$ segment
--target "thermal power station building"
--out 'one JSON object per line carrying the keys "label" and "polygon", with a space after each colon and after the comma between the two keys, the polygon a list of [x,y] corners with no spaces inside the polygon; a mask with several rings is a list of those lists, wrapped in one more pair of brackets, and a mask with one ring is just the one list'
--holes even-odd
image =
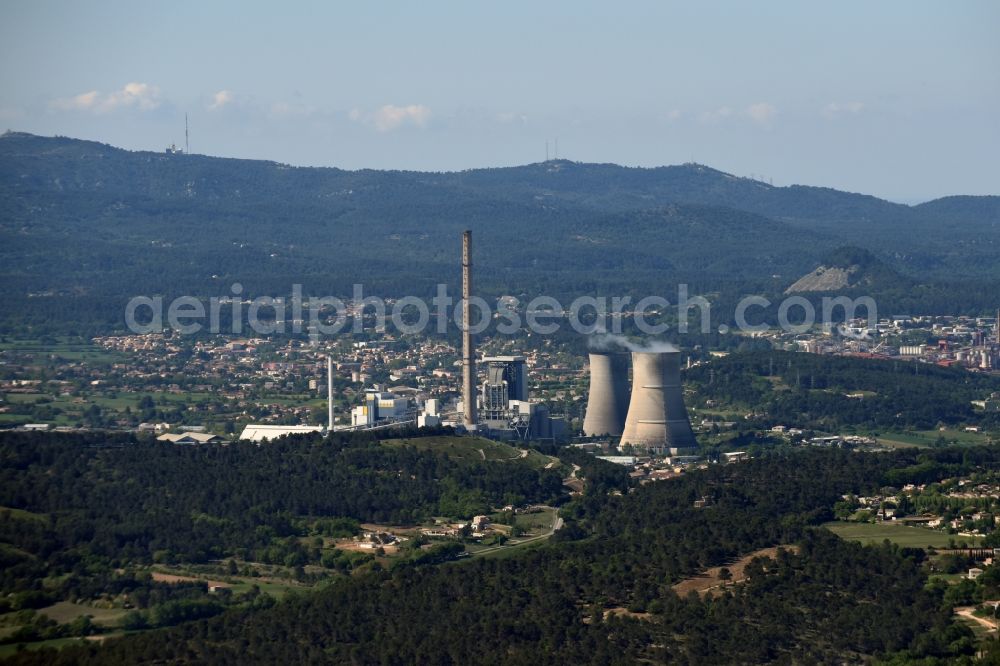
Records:
{"label": "thermal power station building", "polygon": [[510,401],[528,401],[526,357],[521,356],[484,357],[479,363],[485,368],[486,377],[482,387],[482,395],[481,417],[488,422],[506,418]]}
{"label": "thermal power station building", "polygon": [[631,396],[626,419],[620,443],[649,448],[688,448],[697,446],[684,403],[680,375],[680,351],[632,352],[633,376]]}
{"label": "thermal power station building", "polygon": [[478,366],[485,369],[485,377],[480,387],[479,419],[491,435],[504,439],[561,439],[565,437],[565,421],[560,418],[553,418],[544,404],[529,400],[528,376],[525,356],[507,356],[485,357],[478,362]]}
{"label": "thermal power station building", "polygon": [[589,353],[590,375],[590,387],[587,406],[583,426],[583,433],[588,436],[619,436],[623,434],[629,402],[628,369],[628,352],[609,351]]}

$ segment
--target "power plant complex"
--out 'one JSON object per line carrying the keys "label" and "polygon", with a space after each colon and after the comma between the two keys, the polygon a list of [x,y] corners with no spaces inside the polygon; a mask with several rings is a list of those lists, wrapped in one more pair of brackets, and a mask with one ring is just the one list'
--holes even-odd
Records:
{"label": "power plant complex", "polygon": [[[462,237],[461,367],[461,399],[450,412],[439,398],[418,399],[395,394],[379,383],[363,390],[363,403],[352,408],[350,425],[335,425],[333,395],[333,359],[326,358],[327,426],[248,425],[241,438],[257,442],[299,432],[325,432],[380,429],[411,425],[419,427],[452,426],[497,439],[520,440],[534,439],[563,440],[568,436],[566,419],[550,415],[547,404],[530,398],[527,357],[516,353],[478,358],[470,318],[470,303],[472,296],[472,233],[464,230]],[[590,352],[590,387],[582,434],[591,437],[620,437],[620,444],[656,451],[691,449],[697,446],[684,404],[680,376],[680,352],[674,348],[632,350],[623,340],[620,348]],[[629,388],[629,359],[633,377]]]}
{"label": "power plant complex", "polygon": [[[631,394],[628,389],[628,353],[623,351],[595,351],[590,353],[590,390],[583,428],[584,434],[590,436],[621,436],[620,443],[655,450],[691,449],[697,446],[684,403],[680,375],[680,351],[672,347],[668,349],[631,351],[633,378]],[[483,358],[481,362],[486,369],[485,380],[477,393],[475,341],[471,333],[470,304],[472,291],[471,231],[464,231],[462,247],[462,424],[469,430],[480,430],[493,436],[522,439],[533,438],[560,439],[565,436],[565,420],[550,417],[545,405],[529,400],[526,363],[523,355]]]}

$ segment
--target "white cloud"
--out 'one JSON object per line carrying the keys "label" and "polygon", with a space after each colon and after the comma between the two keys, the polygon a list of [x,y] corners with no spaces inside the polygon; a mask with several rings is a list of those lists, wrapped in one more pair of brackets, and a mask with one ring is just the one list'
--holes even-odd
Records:
{"label": "white cloud", "polygon": [[865,107],[864,103],[857,101],[844,103],[831,102],[821,112],[824,117],[829,118],[835,118],[845,114],[855,115],[861,112]]}
{"label": "white cloud", "polygon": [[369,111],[358,108],[354,108],[348,112],[347,116],[351,121],[360,123],[374,127],[378,132],[390,132],[406,125],[411,125],[417,127],[425,127],[431,116],[431,111],[429,107],[419,104],[414,104],[403,106],[388,104],[373,111]]}
{"label": "white cloud", "polygon": [[161,105],[160,92],[158,87],[149,84],[137,82],[129,82],[122,89],[105,94],[95,90],[79,94],[72,97],[53,100],[49,106],[59,110],[83,110],[98,113],[105,113],[124,108],[134,108],[144,111],[153,110]]}
{"label": "white cloud", "polygon": [[704,112],[700,114],[699,119],[704,123],[716,123],[726,119],[733,115],[733,111],[729,106],[724,106],[717,109]]}
{"label": "white cloud", "polygon": [[374,113],[374,123],[377,130],[381,132],[391,131],[405,124],[412,124],[423,128],[430,116],[430,109],[423,105],[394,106],[390,104],[382,107]]}
{"label": "white cloud", "polygon": [[108,110],[120,107],[127,107],[134,106],[142,110],[151,110],[156,108],[160,105],[159,92],[158,88],[145,83],[132,82],[127,84],[122,90],[114,92],[108,95],[103,103]]}
{"label": "white cloud", "polygon": [[49,106],[61,110],[81,110],[92,109],[97,104],[100,94],[98,91],[89,91],[91,92],[82,93],[72,97],[53,100]]}
{"label": "white cloud", "polygon": [[212,111],[219,110],[234,102],[234,96],[232,92],[228,90],[220,90],[212,95],[212,101],[208,106],[208,110]]}
{"label": "white cloud", "polygon": [[745,113],[756,123],[764,125],[768,124],[772,118],[776,115],[777,109],[772,105],[766,102],[760,102],[751,105],[746,108]]}

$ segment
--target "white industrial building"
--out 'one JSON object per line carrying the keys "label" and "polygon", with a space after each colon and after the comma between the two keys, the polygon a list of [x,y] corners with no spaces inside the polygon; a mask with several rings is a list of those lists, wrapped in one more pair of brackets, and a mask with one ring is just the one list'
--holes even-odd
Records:
{"label": "white industrial building", "polygon": [[299,434],[324,431],[324,426],[294,425],[260,425],[253,424],[246,426],[239,439],[260,443],[266,440],[273,440],[286,435]]}
{"label": "white industrial building", "polygon": [[193,432],[184,432],[180,433],[166,433],[157,437],[158,441],[168,442],[178,444],[192,445],[223,442],[225,439],[220,436],[209,433]]}
{"label": "white industrial building", "polygon": [[370,389],[366,389],[365,393],[364,404],[353,408],[351,425],[357,427],[372,426],[380,422],[401,420],[407,416],[410,410],[410,400],[406,398],[384,390],[381,385],[376,385]]}

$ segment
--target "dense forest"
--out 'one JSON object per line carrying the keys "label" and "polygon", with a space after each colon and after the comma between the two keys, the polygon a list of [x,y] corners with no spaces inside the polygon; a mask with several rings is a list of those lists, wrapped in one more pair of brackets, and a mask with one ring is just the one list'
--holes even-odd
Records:
{"label": "dense forest", "polygon": [[[851,662],[874,656],[905,662],[970,655],[975,647],[971,632],[951,622],[942,586],[926,586],[921,567],[924,552],[890,546],[864,547],[842,541],[814,526],[832,516],[832,507],[844,493],[871,493],[885,484],[969,472],[975,468],[998,468],[1000,449],[969,449],[873,454],[810,450],[699,470],[675,480],[641,486],[624,493],[593,487],[563,509],[567,524],[548,545],[511,557],[369,571],[336,581],[323,590],[263,609],[235,608],[213,618],[91,645],[16,655],[12,663],[133,663],[145,661],[204,663],[342,662],[347,663],[632,663],[643,660],[684,663]],[[678,596],[671,587],[682,578],[766,546],[785,546],[772,556],[757,558],[748,565],[749,579],[712,597]]]}
{"label": "dense forest", "polygon": [[[306,294],[349,296],[353,283],[363,280],[367,295],[430,297],[439,281],[457,288],[460,229],[475,230],[477,286],[485,296],[543,294],[564,298],[583,294],[662,295],[673,301],[678,283],[687,283],[691,293],[712,294],[729,313],[739,294],[777,294],[841,245],[862,245],[900,274],[919,277],[914,289],[907,278],[866,286],[885,309],[929,312],[983,312],[995,307],[987,280],[1000,280],[995,257],[1000,221],[1000,197],[955,197],[914,207],[824,188],[771,186],[697,165],[644,169],[556,161],[522,167],[442,174],[298,168],[267,162],[124,151],[92,142],[9,133],[0,138],[0,249],[4,312],[19,312],[5,327],[121,327],[124,302],[136,294],[227,296],[234,281],[243,284],[245,295],[288,295],[292,284],[302,284]],[[58,272],[51,269],[53,252],[60,257]],[[946,245],[940,229],[950,229]]]}
{"label": "dense forest", "polygon": [[972,403],[1000,390],[1000,380],[992,376],[925,364],[774,351],[758,351],[731,355],[693,368],[686,372],[685,380],[695,391],[694,405],[710,399],[757,414],[761,425],[783,425],[839,432],[847,427],[875,430],[930,429],[942,425],[976,424],[992,428],[1000,424],[1000,413],[975,411]]}
{"label": "dense forest", "polygon": [[[38,592],[40,579],[57,579],[64,574],[111,570],[126,565],[181,562],[196,563],[226,558],[291,565],[320,564],[321,553],[299,537],[313,535],[341,536],[357,532],[359,522],[414,524],[433,516],[470,517],[499,506],[559,500],[564,495],[558,471],[535,469],[519,462],[463,461],[409,447],[382,446],[369,435],[299,436],[260,446],[248,442],[190,447],[166,445],[108,433],[56,434],[0,432],[0,543],[3,560],[0,588],[5,595]],[[58,600],[77,580],[62,586],[49,586],[35,604]]]}

